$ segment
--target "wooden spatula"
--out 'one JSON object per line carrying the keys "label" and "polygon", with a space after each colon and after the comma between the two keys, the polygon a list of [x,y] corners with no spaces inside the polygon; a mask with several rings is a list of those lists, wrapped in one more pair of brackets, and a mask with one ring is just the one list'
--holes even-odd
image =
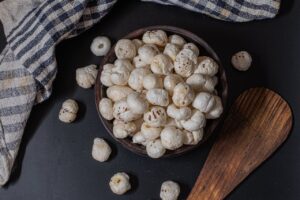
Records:
{"label": "wooden spatula", "polygon": [[287,102],[274,92],[265,88],[254,88],[243,92],[237,99],[229,112],[219,137],[212,148],[201,172],[187,200],[222,200],[257,167],[264,161],[285,141],[291,129],[293,119],[291,110]]}

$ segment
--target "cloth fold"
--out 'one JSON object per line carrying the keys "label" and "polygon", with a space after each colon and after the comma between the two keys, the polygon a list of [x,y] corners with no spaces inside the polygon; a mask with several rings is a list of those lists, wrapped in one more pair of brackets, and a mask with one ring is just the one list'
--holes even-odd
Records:
{"label": "cloth fold", "polygon": [[[117,0],[63,0],[59,1],[51,0],[5,0],[0,3],[0,20],[3,25],[7,41],[7,45],[0,55],[0,185],[4,185],[8,181],[14,161],[17,155],[25,126],[31,110],[35,103],[40,103],[50,96],[52,89],[52,83],[55,78],[57,71],[57,66],[55,56],[55,46],[63,40],[76,36],[91,27],[106,15]],[[236,22],[244,22],[254,20],[271,18],[275,17],[278,12],[280,5],[280,0],[142,0],[168,5],[179,6],[189,10],[205,14],[220,20]]]}

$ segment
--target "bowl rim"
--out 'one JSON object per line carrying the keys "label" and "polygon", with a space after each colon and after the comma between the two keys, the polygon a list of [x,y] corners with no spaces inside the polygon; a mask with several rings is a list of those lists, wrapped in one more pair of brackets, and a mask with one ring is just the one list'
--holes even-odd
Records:
{"label": "bowl rim", "polygon": [[[187,40],[188,42],[192,42],[203,49],[209,54],[207,56],[211,57],[217,62],[219,66],[219,70],[217,74],[218,79],[218,83],[217,87],[221,87],[220,91],[218,91],[218,96],[221,98],[224,110],[225,110],[227,102],[228,94],[228,86],[226,74],[225,70],[216,52],[210,46],[207,42],[195,34],[187,30],[180,28],[172,26],[164,25],[158,25],[154,26],[149,26],[137,29],[127,34],[119,39],[141,39],[142,34],[147,31],[156,30],[163,30],[170,34],[176,34],[181,36]],[[112,120],[109,121],[103,118],[100,112],[99,107],[99,102],[103,96],[103,86],[100,80],[100,76],[104,65],[108,63],[113,63],[108,60],[112,57],[116,58],[114,51],[115,43],[111,48],[107,55],[103,57],[98,69],[98,72],[94,88],[95,102],[98,115],[105,129],[113,139],[119,143],[126,149],[136,154],[143,156],[148,156],[145,147],[142,147],[142,145],[132,143],[128,138],[122,139],[117,138],[113,135],[113,131],[110,127],[112,124]],[[176,156],[189,152],[198,148],[210,137],[222,120],[224,113],[224,111],[220,117],[216,119],[210,120],[210,126],[204,128],[204,135],[202,140],[198,144],[194,145],[184,145],[178,149],[173,151],[166,150],[168,151],[160,158],[164,158]]]}

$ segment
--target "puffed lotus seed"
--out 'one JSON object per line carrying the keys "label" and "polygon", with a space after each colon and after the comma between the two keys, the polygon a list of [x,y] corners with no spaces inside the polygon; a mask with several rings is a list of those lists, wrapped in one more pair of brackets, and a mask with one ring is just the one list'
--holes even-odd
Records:
{"label": "puffed lotus seed", "polygon": [[76,80],[78,85],[83,88],[88,88],[92,87],[95,83],[98,71],[96,68],[96,65],[90,65],[88,66],[76,69]]}
{"label": "puffed lotus seed", "polygon": [[174,87],[172,99],[174,104],[179,107],[183,107],[187,106],[193,102],[195,96],[194,92],[191,87],[186,83],[182,82],[178,84]]}
{"label": "puffed lotus seed", "polygon": [[177,182],[171,181],[166,181],[162,183],[160,190],[160,198],[163,200],[177,200],[179,196],[180,192],[180,187]]}
{"label": "puffed lotus seed", "polygon": [[193,107],[204,113],[209,113],[207,112],[211,111],[215,104],[215,100],[214,95],[211,94],[206,92],[201,92],[199,93],[198,93],[193,102]]}
{"label": "puffed lotus seed", "polygon": [[150,44],[146,44],[144,45],[138,49],[138,54],[141,59],[141,61],[142,61],[148,65],[150,65],[153,59],[156,55],[160,53],[160,52],[156,45]]}
{"label": "puffed lotus seed", "polygon": [[151,71],[156,74],[165,75],[171,74],[173,69],[174,68],[173,63],[170,57],[164,54],[157,54],[153,59],[150,66],[151,67]]}
{"label": "puffed lotus seed", "polygon": [[165,107],[166,106],[169,104],[169,96],[167,91],[163,89],[160,89],[154,88],[149,90],[148,90],[146,94],[146,98],[149,102],[150,103],[154,105],[163,106]]}
{"label": "puffed lotus seed", "polygon": [[130,88],[126,86],[121,86],[116,85],[109,87],[106,92],[107,93],[107,97],[111,99],[111,100],[115,102],[120,100],[128,96],[129,94],[133,92],[134,91]]}
{"label": "puffed lotus seed", "polygon": [[192,115],[190,119],[186,120],[181,120],[180,123],[185,130],[191,131],[195,131],[200,129],[204,127],[205,127],[206,123],[206,119],[204,114],[200,111],[196,109],[195,108],[192,112]]}
{"label": "puffed lotus seed", "polygon": [[137,50],[142,46],[144,45],[142,44],[144,44],[142,40],[138,39],[133,39],[132,41],[136,47],[136,51]]}
{"label": "puffed lotus seed", "polygon": [[191,132],[186,130],[183,130],[184,138],[184,144],[187,145],[195,145],[197,144],[202,140],[204,131],[202,127],[201,129],[194,131]]}
{"label": "puffed lotus seed", "polygon": [[132,71],[129,77],[128,81],[128,85],[133,89],[139,92],[143,89],[143,78],[147,75],[151,73],[151,72],[148,68],[142,67],[141,68],[137,68]]}
{"label": "puffed lotus seed", "polygon": [[173,104],[170,104],[167,108],[167,112],[168,116],[169,116],[177,120],[185,120],[191,117],[192,112],[190,108],[188,107],[177,107]]}
{"label": "puffed lotus seed", "polygon": [[122,195],[124,194],[131,189],[131,185],[129,181],[130,177],[125,173],[123,172],[119,172],[112,176],[112,178],[110,180],[109,185],[112,192],[118,195]]}
{"label": "puffed lotus seed", "polygon": [[134,122],[124,122],[120,120],[114,120],[113,131],[114,136],[117,138],[123,139],[130,135],[132,135],[136,130],[136,126]]}
{"label": "puffed lotus seed", "polygon": [[219,66],[218,65],[212,58],[205,56],[200,56],[202,57],[198,57],[198,65],[195,69],[194,73],[199,73],[205,75],[213,76],[217,74]]}
{"label": "puffed lotus seed", "polygon": [[163,200],[177,200],[179,196],[180,192],[180,188],[179,184],[173,181],[166,181],[162,183],[160,193],[160,198]]}
{"label": "puffed lotus seed", "polygon": [[79,108],[77,102],[71,99],[67,99],[69,100],[64,101],[60,110],[59,115],[59,120],[65,123],[69,123],[73,122],[76,118],[77,114]]}
{"label": "puffed lotus seed", "polygon": [[169,93],[171,96],[173,93],[173,91],[175,87],[178,83],[183,82],[183,78],[180,76],[176,74],[169,74],[171,75],[167,75],[164,79],[164,87]]}
{"label": "puffed lotus seed", "polygon": [[107,120],[112,120],[114,118],[113,115],[113,103],[110,99],[106,98],[102,98],[99,103],[99,110],[102,116]]}
{"label": "puffed lotus seed", "polygon": [[144,121],[143,125],[142,123],[141,132],[145,139],[148,140],[148,141],[157,139],[160,135],[162,129],[159,127],[152,127],[146,123]]}
{"label": "puffed lotus seed", "polygon": [[164,31],[160,30],[154,30],[150,31],[146,31],[143,35],[142,39],[144,43],[149,44],[154,44],[158,46],[165,46],[168,41],[168,39],[167,35]]}
{"label": "puffed lotus seed", "polygon": [[149,126],[154,127],[160,127],[165,125],[167,121],[167,114],[164,108],[159,106],[153,106],[149,111],[144,114],[144,120]]}
{"label": "puffed lotus seed", "polygon": [[123,65],[118,65],[120,66],[115,66],[112,68],[111,77],[111,82],[115,85],[127,85],[130,74],[130,70],[128,70],[128,68]]}
{"label": "puffed lotus seed", "polygon": [[154,74],[149,74],[145,76],[143,80],[143,87],[148,90],[155,88],[163,88],[163,79],[160,75]]}
{"label": "puffed lotus seed", "polygon": [[96,160],[100,162],[104,162],[107,161],[112,151],[111,148],[105,140],[100,138],[95,138],[93,143],[92,152],[92,157]]}
{"label": "puffed lotus seed", "polygon": [[135,113],[136,114],[144,114],[147,110],[149,106],[149,104],[146,100],[141,94],[137,92],[133,92],[127,96],[127,104],[131,112]]}
{"label": "puffed lotus seed", "polygon": [[192,75],[194,72],[195,65],[197,64],[197,57],[195,53],[192,50],[188,49],[184,49],[180,51],[176,57],[174,64],[174,68],[176,73],[185,78],[186,78]]}
{"label": "puffed lotus seed", "polygon": [[161,157],[165,154],[166,150],[163,146],[160,139],[157,139],[153,141],[149,141],[146,146],[146,151],[149,157],[153,158],[157,159],[155,158],[159,158]]}
{"label": "puffed lotus seed", "polygon": [[103,67],[103,69],[101,73],[100,80],[103,85],[107,87],[113,86],[113,84],[111,80],[112,68],[115,66],[112,64],[105,64]]}
{"label": "puffed lotus seed", "polygon": [[215,119],[220,117],[223,112],[223,107],[221,99],[219,96],[214,96],[215,102],[215,104],[213,108],[207,113],[205,115],[207,119]]}
{"label": "puffed lotus seed", "polygon": [[188,49],[192,50],[195,54],[197,56],[199,56],[199,48],[193,43],[188,43],[184,45],[183,48],[184,49]]}
{"label": "puffed lotus seed", "polygon": [[117,57],[117,58],[122,59],[133,59],[136,55],[137,52],[135,44],[130,40],[128,39],[122,39],[117,42],[114,51],[115,49],[115,53]]}
{"label": "puffed lotus seed", "polygon": [[130,110],[128,105],[127,100],[126,98],[125,98],[121,100],[116,102],[115,103],[113,106],[113,115],[115,119],[121,120],[125,122],[128,122],[136,120],[140,118],[142,116],[139,114],[135,113]]}
{"label": "puffed lotus seed", "polygon": [[109,39],[109,38],[102,36],[98,36],[100,37],[96,37],[93,41],[90,48],[93,54],[97,56],[103,56],[107,54],[111,47],[111,43]]}
{"label": "puffed lotus seed", "polygon": [[183,145],[183,134],[181,130],[174,127],[166,127],[162,130],[161,135],[161,141],[163,146],[167,149],[171,150],[175,150],[179,148]]}
{"label": "puffed lotus seed", "polygon": [[181,48],[182,47],[186,44],[186,42],[181,36],[177,35],[170,35],[169,38],[169,43],[175,44],[176,45]]}
{"label": "puffed lotus seed", "polygon": [[250,54],[246,51],[240,51],[233,55],[231,60],[232,64],[234,67],[235,68],[240,71],[247,71],[251,66],[252,62],[252,58]]}
{"label": "puffed lotus seed", "polygon": [[145,144],[146,143],[146,139],[142,133],[141,132],[137,132],[132,138],[132,142],[136,144]]}
{"label": "puffed lotus seed", "polygon": [[148,67],[149,64],[145,63],[141,58],[140,56],[137,56],[133,58],[133,64],[136,68],[147,67]]}
{"label": "puffed lotus seed", "polygon": [[180,51],[180,49],[176,44],[168,43],[165,47],[164,51],[163,52],[164,54],[168,56],[174,61],[175,61],[176,57]]}

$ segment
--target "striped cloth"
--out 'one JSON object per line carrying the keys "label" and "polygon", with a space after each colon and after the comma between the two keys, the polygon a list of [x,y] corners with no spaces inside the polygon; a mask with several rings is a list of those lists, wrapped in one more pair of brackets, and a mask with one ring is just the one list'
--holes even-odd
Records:
{"label": "striped cloth", "polygon": [[[31,110],[34,104],[44,101],[50,96],[52,89],[52,83],[55,78],[57,71],[57,66],[55,56],[55,46],[61,41],[75,36],[88,29],[104,17],[117,0],[62,0],[58,1],[52,0],[5,0],[0,3],[0,19],[3,25],[7,41],[7,45],[0,55],[0,185],[4,185],[8,181],[19,147],[24,129]],[[179,6],[196,12],[203,13],[215,18],[228,21],[241,22],[249,21],[258,19],[273,18],[278,12],[280,4],[280,0],[144,0],[162,4]]]}

